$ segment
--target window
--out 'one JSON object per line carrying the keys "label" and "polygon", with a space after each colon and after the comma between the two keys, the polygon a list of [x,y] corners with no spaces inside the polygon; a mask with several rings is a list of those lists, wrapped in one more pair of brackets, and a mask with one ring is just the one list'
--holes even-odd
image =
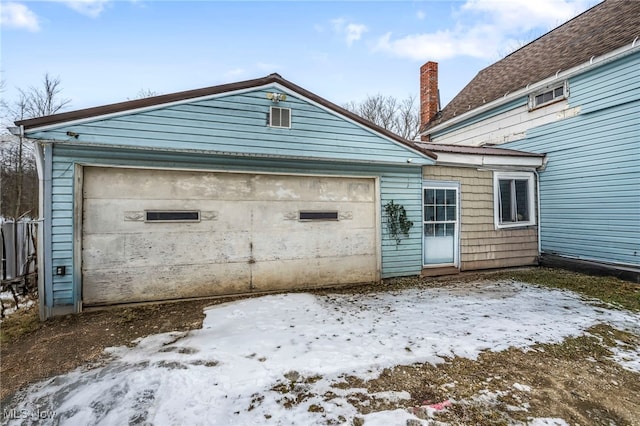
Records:
{"label": "window", "polygon": [[495,224],[497,228],[516,227],[535,225],[535,208],[534,181],[532,173],[506,173],[494,172],[494,210]]}
{"label": "window", "polygon": [[200,211],[145,211],[145,222],[198,222],[200,221]]}
{"label": "window", "polygon": [[567,86],[566,81],[556,86],[547,87],[542,91],[535,92],[529,96],[529,109],[531,110],[554,102],[558,100],[567,99]]}
{"label": "window", "polygon": [[269,127],[290,128],[291,126],[291,108],[270,107],[269,122]]}
{"label": "window", "polygon": [[299,211],[299,221],[336,221],[339,219],[338,215],[338,211]]}

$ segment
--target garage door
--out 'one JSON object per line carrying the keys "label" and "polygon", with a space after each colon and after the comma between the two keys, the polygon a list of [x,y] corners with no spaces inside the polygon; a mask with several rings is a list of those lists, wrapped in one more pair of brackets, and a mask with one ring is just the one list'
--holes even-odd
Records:
{"label": "garage door", "polygon": [[378,277],[375,179],[230,173],[215,173],[138,169],[85,167],[83,179],[82,296],[84,305],[96,305],[172,299],[372,281]]}

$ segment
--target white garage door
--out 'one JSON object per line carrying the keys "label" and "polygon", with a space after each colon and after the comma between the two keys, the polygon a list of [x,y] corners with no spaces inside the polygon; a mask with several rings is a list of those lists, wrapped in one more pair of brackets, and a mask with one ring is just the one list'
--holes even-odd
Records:
{"label": "white garage door", "polygon": [[82,288],[84,305],[95,305],[171,299],[373,281],[378,278],[378,270],[375,181],[365,178],[321,177],[112,168],[84,167],[83,189]]}

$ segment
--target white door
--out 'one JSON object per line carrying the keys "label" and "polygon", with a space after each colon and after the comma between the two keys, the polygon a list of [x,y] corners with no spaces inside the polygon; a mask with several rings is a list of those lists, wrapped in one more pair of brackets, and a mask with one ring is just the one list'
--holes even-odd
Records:
{"label": "white door", "polygon": [[378,276],[378,260],[375,180],[371,178],[327,177],[115,168],[85,167],[83,176],[82,292],[84,305],[95,305],[160,300],[375,281]]}
{"label": "white door", "polygon": [[458,266],[459,215],[458,208],[458,186],[454,184],[445,184],[437,182],[433,182],[424,184],[423,191],[423,239],[424,263],[424,267],[443,266]]}

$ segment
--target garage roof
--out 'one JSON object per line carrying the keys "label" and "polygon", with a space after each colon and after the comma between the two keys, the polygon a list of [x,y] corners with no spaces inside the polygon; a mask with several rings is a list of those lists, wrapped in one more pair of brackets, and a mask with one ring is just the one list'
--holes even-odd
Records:
{"label": "garage roof", "polygon": [[433,159],[437,158],[436,154],[405,139],[317,95],[285,79],[275,72],[266,77],[197,89],[150,97],[84,109],[24,120],[16,121],[15,124],[27,130],[67,123],[73,121],[96,118],[107,115],[127,112],[129,111],[199,98],[265,86],[271,84],[278,84],[357,123],[423,154]]}

